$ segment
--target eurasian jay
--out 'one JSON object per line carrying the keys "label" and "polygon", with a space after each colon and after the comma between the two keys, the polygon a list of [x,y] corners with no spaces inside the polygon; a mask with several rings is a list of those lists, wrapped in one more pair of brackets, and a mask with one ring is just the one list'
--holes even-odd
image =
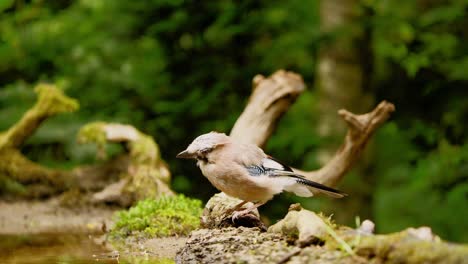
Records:
{"label": "eurasian jay", "polygon": [[345,193],[307,179],[303,176],[295,173],[291,168],[277,160],[265,154],[262,149],[255,145],[236,142],[231,138],[223,133],[211,132],[197,137],[186,149],[178,154],[177,158],[197,159],[197,164],[203,174],[216,188],[230,196],[243,200],[243,202],[237,205],[233,210],[235,211],[241,208],[246,202],[253,202],[254,205],[244,210],[233,213],[233,220],[248,213],[269,201],[275,195],[285,191],[292,192],[301,197],[309,197],[313,196],[313,192],[319,192],[335,198],[341,198],[345,196]]}

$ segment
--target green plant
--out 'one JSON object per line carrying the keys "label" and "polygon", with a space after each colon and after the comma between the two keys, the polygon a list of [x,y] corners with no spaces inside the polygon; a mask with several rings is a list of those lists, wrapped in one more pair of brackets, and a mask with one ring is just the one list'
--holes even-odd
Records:
{"label": "green plant", "polygon": [[201,201],[199,200],[188,198],[183,195],[164,197],[157,199],[149,199],[141,201],[128,210],[117,212],[115,216],[115,226],[111,232],[111,237],[126,237],[130,235],[149,237],[157,237],[179,235],[188,235],[191,230],[197,229],[200,223],[199,218],[202,212]]}

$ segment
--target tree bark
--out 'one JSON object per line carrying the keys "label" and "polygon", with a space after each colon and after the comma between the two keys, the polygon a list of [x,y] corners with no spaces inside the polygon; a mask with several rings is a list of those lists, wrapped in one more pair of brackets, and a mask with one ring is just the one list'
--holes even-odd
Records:
{"label": "tree bark", "polygon": [[318,109],[320,118],[318,126],[318,133],[329,141],[328,145],[324,147],[319,158],[323,164],[328,161],[339,143],[339,139],[346,129],[344,124],[336,121],[335,112],[344,107],[352,111],[361,112],[369,111],[373,103],[373,98],[370,92],[370,83],[372,55],[369,48],[370,34],[358,24],[364,15],[357,0],[328,0],[320,3],[320,11],[321,27],[328,38],[320,49],[318,58],[317,77],[317,86],[319,97],[319,105]]}
{"label": "tree bark", "polygon": [[255,76],[253,80],[253,91],[250,97],[247,105],[243,112],[237,120],[231,131],[230,136],[240,141],[257,145],[261,147],[264,145],[274,130],[281,116],[288,110],[290,106],[305,89],[305,85],[301,76],[294,73],[280,70],[267,78],[261,75]]}
{"label": "tree bark", "polygon": [[[342,136],[346,130],[344,122],[336,122],[335,112],[343,107],[354,112],[361,113],[369,111],[374,103],[374,99],[371,90],[372,62],[372,54],[370,46],[371,37],[369,27],[361,21],[368,15],[360,0],[327,0],[320,2],[320,16],[321,28],[327,39],[322,45],[318,54],[317,72],[318,106],[319,121],[317,127],[318,133],[323,140],[317,153],[317,160],[324,166],[333,156]],[[372,204],[372,189],[366,187],[375,185],[375,178],[371,175],[372,167],[372,146],[369,146],[361,155],[361,162],[355,168],[355,178],[352,186],[359,186],[346,201],[337,203],[331,199],[325,203],[343,212],[339,216],[341,222],[351,222],[356,214],[366,217],[372,216],[371,207],[363,205]]]}

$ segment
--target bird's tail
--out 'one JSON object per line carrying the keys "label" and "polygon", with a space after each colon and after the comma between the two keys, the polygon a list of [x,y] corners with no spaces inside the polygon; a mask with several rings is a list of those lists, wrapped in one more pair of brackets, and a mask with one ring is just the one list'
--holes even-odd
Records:
{"label": "bird's tail", "polygon": [[303,188],[306,187],[312,192],[319,192],[334,198],[342,198],[348,194],[322,184],[307,179],[303,176],[292,172],[284,171],[276,171],[275,174],[269,176],[278,177],[287,177],[295,181],[295,184],[287,188],[286,191],[291,191],[301,196],[306,196],[304,197],[312,196],[312,193],[308,194],[308,192]]}
{"label": "bird's tail", "polygon": [[313,181],[308,180],[304,178],[300,178],[302,179],[297,179],[296,182],[300,184],[305,185],[314,191],[318,191],[319,192],[327,195],[334,198],[342,198],[348,195],[345,193],[335,189]]}

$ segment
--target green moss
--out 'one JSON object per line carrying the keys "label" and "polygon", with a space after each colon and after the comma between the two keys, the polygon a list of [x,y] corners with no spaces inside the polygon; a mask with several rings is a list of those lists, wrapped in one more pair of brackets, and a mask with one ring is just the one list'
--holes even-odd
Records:
{"label": "green moss", "polygon": [[22,184],[8,177],[1,174],[0,175],[0,193],[3,194],[9,194],[18,195],[25,194],[27,191],[26,187]]}
{"label": "green moss", "polygon": [[62,90],[58,88],[54,85],[44,84],[38,84],[34,89],[38,96],[37,106],[39,106],[38,110],[46,111],[48,116],[54,115],[60,113],[71,112],[75,111],[79,108],[79,104],[77,100],[69,97],[64,94]]}
{"label": "green moss", "polygon": [[201,201],[194,199],[188,198],[182,195],[166,197],[155,199],[147,199],[139,202],[133,207],[128,210],[117,212],[115,219],[115,226],[111,232],[111,237],[118,238],[123,238],[129,236],[157,237],[177,235],[188,235],[189,232],[199,227],[200,221],[200,217],[202,210]]}
{"label": "green moss", "polygon": [[363,236],[360,243],[355,249],[358,255],[382,259],[392,263],[464,263],[468,257],[468,246],[447,243],[439,239],[432,241],[422,240],[409,233],[410,232],[406,230],[401,232],[385,235]]}
{"label": "green moss", "polygon": [[172,191],[168,185],[170,181],[170,172],[165,162],[161,159],[158,145],[151,136],[142,133],[132,126],[114,123],[98,122],[93,122],[82,127],[79,132],[77,137],[78,143],[92,143],[96,144],[98,157],[104,159],[107,155],[107,151],[112,142],[125,143],[130,160],[129,169],[121,174],[120,177],[129,179],[124,187],[123,192],[130,196],[133,201],[154,198],[164,195],[173,195]]}
{"label": "green moss", "polygon": [[139,136],[137,140],[130,142],[130,153],[135,162],[151,164],[156,160],[159,160],[159,149],[157,145],[152,137],[139,132]]}
{"label": "green moss", "polygon": [[104,152],[105,154],[106,138],[106,134],[104,128],[106,124],[105,122],[93,122],[83,126],[79,131],[77,137],[78,144],[79,143],[93,143],[97,145],[98,151],[102,156]]}
{"label": "green moss", "polygon": [[[128,140],[129,147],[131,156],[133,161],[139,164],[143,164],[152,165],[155,161],[159,160],[159,149],[153,138],[150,136],[146,135],[135,129],[135,130],[138,135],[135,140]],[[78,143],[95,143],[100,151],[105,151],[106,143],[107,143],[106,126],[121,125],[119,124],[115,124],[98,121],[87,124],[82,127],[78,133],[77,138]]]}
{"label": "green moss", "polygon": [[35,91],[38,95],[38,99],[33,107],[32,107],[23,115],[21,119],[8,129],[7,131],[0,133],[0,149],[9,148],[19,148],[35,131],[38,127],[46,118],[62,113],[71,112],[76,111],[79,107],[78,101],[65,95],[62,90],[53,85],[45,84],[39,84],[35,87]]}

